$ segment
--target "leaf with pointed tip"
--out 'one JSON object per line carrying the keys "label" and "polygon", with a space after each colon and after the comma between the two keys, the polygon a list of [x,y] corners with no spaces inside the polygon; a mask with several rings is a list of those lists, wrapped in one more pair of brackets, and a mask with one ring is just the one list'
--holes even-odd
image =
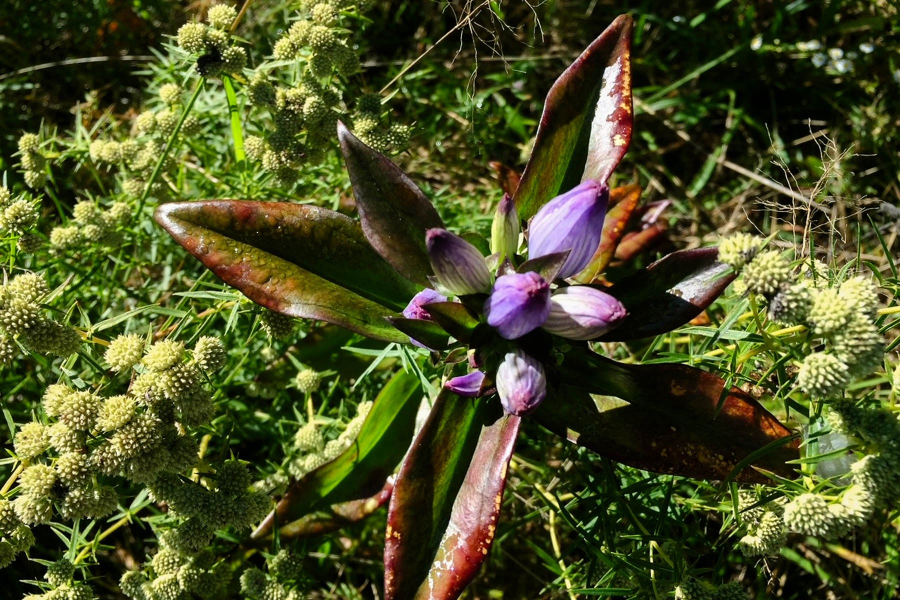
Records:
{"label": "leaf with pointed tip", "polygon": [[639,231],[631,233],[624,237],[616,249],[614,257],[617,264],[622,263],[626,263],[641,254],[650,251],[663,236],[668,229],[661,223],[655,223]]}
{"label": "leaf with pointed tip", "polygon": [[674,252],[644,269],[623,279],[605,291],[619,300],[626,308],[628,315],[616,328],[598,339],[602,341],[625,341],[649,337],[671,331],[695,318],[723,292],[736,276],[727,265],[718,262],[718,248],[701,248]]}
{"label": "leaf with pointed tip", "polygon": [[630,53],[632,21],[628,15],[621,15],[559,76],[548,93],[531,156],[523,173],[514,198],[519,216],[527,221],[549,200],[589,179],[606,182],[626,152],[631,138],[633,114],[632,103]]}
{"label": "leaf with pointed tip", "polygon": [[356,438],[350,447],[331,461],[308,473],[292,484],[273,512],[263,522],[252,535],[253,540],[270,535],[275,523],[286,523],[296,520],[317,508],[364,498],[380,489],[402,459],[413,437],[416,417],[421,398],[421,382],[415,374],[400,372],[390,380],[377,397]]}
{"label": "leaf with pointed tip", "polygon": [[428,276],[433,274],[426,250],[425,233],[428,228],[443,228],[444,224],[433,205],[409,177],[385,156],[366,145],[339,122],[338,135],[343,155],[350,177],[363,229],[368,240],[378,253],[400,273],[408,279],[425,286],[429,285]]}
{"label": "leaf with pointed tip", "polygon": [[[651,471],[714,480],[724,480],[738,463],[754,452],[778,440],[786,440],[786,444],[760,457],[753,465],[790,478],[794,472],[787,462],[798,457],[799,440],[788,440],[793,434],[751,396],[734,386],[725,391],[725,381],[715,375],[696,368],[678,364],[635,365],[618,363],[587,351],[573,350],[566,354],[560,372],[564,384],[547,398],[535,415],[542,425],[571,441],[624,464]],[[745,469],[736,476],[739,482],[763,482],[767,479],[753,469]]]}
{"label": "leaf with pointed tip", "polygon": [[518,267],[517,272],[520,273],[535,272],[548,282],[555,280],[571,251],[567,250],[561,252],[553,253],[540,257],[528,260],[523,263]]}
{"label": "leaf with pointed tip", "polygon": [[498,161],[490,161],[489,165],[495,172],[502,192],[510,196],[514,195],[519,184],[521,175],[517,171]]}
{"label": "leaf with pointed tip", "polygon": [[[633,219],[635,210],[640,199],[641,189],[639,185],[635,184],[616,188],[610,191],[610,207],[604,221],[601,241],[591,260],[585,268],[573,278],[580,283],[589,283],[603,273],[614,255],[626,231]],[[617,200],[614,204],[613,199]]]}
{"label": "leaf with pointed tip", "polygon": [[428,303],[427,309],[434,321],[453,337],[463,342],[468,342],[473,332],[480,322],[470,309],[461,303],[451,302]]}
{"label": "leaf with pointed tip", "polygon": [[437,398],[427,421],[414,443],[401,468],[390,503],[385,548],[385,600],[448,600],[457,598],[486,558],[494,537],[508,467],[521,421],[519,417],[502,414],[498,403],[480,399],[460,398],[444,390]]}
{"label": "leaf with pointed tip", "polygon": [[350,501],[334,505],[325,510],[314,512],[279,528],[279,536],[281,540],[287,540],[321,535],[341,529],[351,524],[362,520],[369,516],[388,501],[393,489],[393,482],[389,480],[378,493],[368,498]]}
{"label": "leaf with pointed tip", "polygon": [[446,348],[448,344],[448,334],[435,322],[418,319],[411,319],[395,317],[387,317],[388,321],[395,327],[413,339],[430,349],[435,350],[441,350]]}
{"label": "leaf with pointed tip", "polygon": [[409,339],[385,321],[385,317],[395,315],[417,291],[416,286],[402,277],[369,246],[358,223],[339,213],[313,206],[284,203],[221,200],[164,204],[157,209],[155,218],[180,244],[225,282],[235,287],[256,303],[286,315],[323,320],[376,339],[405,343]]}

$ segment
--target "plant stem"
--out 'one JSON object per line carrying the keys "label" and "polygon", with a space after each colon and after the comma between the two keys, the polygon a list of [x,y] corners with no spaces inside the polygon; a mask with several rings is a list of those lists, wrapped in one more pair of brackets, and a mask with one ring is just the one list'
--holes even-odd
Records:
{"label": "plant stem", "polygon": [[[122,517],[109,527],[98,535],[94,543],[99,543],[130,521],[133,514],[129,513]],[[91,552],[93,544],[83,549],[77,556],[73,562],[73,564],[78,564],[86,558]]]}
{"label": "plant stem", "polygon": [[0,490],[0,495],[5,495],[10,489],[26,466],[27,461],[21,461]]}

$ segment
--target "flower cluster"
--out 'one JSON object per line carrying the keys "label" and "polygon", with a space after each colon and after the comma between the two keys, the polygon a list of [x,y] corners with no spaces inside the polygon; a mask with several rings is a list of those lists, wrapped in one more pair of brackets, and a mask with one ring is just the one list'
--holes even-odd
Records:
{"label": "flower cluster", "polygon": [[72,562],[65,557],[48,565],[44,578],[47,582],[49,589],[41,594],[34,594],[26,596],[24,600],[94,600],[96,596],[88,584],[73,579],[75,568]]}
{"label": "flower cluster", "polygon": [[294,440],[294,449],[299,453],[288,465],[288,471],[293,478],[298,479],[307,473],[334,459],[347,449],[357,437],[372,406],[372,402],[368,401],[358,404],[357,413],[346,425],[344,429],[337,438],[326,441],[322,431],[313,420],[303,426],[296,432]]}
{"label": "flower cluster", "polygon": [[877,289],[869,279],[860,276],[852,277],[833,287],[826,267],[816,260],[801,265],[800,274],[795,274],[788,259],[779,251],[760,251],[762,241],[742,233],[723,240],[719,259],[736,269],[743,269],[743,289],[767,300],[769,319],[788,326],[802,325],[808,329],[812,337],[826,341],[826,349],[804,356],[797,378],[798,386],[815,399],[831,399],[840,396],[852,379],[867,375],[881,364],[884,352],[884,344],[875,321],[879,304]]}
{"label": "flower cluster", "polygon": [[244,571],[240,578],[241,592],[246,598],[253,600],[299,600],[306,597],[302,590],[307,586],[304,578],[302,559],[288,550],[282,550],[267,559],[268,574],[259,569],[252,567]]}
{"label": "flower cluster", "polygon": [[17,515],[13,505],[9,500],[0,498],[0,569],[4,568],[13,562],[17,554],[28,551],[34,543],[34,537],[30,529]]}
{"label": "flower cluster", "polygon": [[24,195],[14,196],[6,187],[0,186],[0,235],[19,238],[17,246],[20,251],[28,253],[34,252],[41,244],[41,238],[31,231],[37,226],[40,217],[39,202]]}
{"label": "flower cluster", "polygon": [[215,555],[205,550],[187,553],[181,552],[173,542],[173,531],[168,531],[159,536],[160,548],[148,564],[140,570],[127,571],[120,579],[119,586],[122,593],[133,600],[183,600],[196,597],[205,600],[222,597],[231,579],[232,573],[226,562],[217,562]]}
{"label": "flower cluster", "polygon": [[259,323],[261,328],[274,340],[283,340],[291,337],[297,327],[297,320],[289,316],[264,308],[259,311]]}
{"label": "flower cluster", "polygon": [[402,313],[409,319],[434,320],[429,307],[446,302],[449,296],[455,296],[469,306],[479,302],[486,322],[496,334],[497,340],[478,349],[473,358],[474,370],[448,380],[444,386],[460,396],[475,397],[496,391],[505,410],[514,415],[526,414],[536,409],[546,396],[546,379],[542,362],[523,348],[521,342],[538,335],[553,335],[574,340],[593,340],[613,329],[627,316],[624,306],[610,294],[593,286],[566,285],[565,280],[576,275],[588,266],[600,242],[609,194],[608,186],[589,180],[544,205],[532,219],[528,232],[528,260],[523,262],[517,254],[520,244],[521,224],[512,200],[507,196],[499,203],[492,226],[491,255],[487,260],[473,244],[444,229],[432,229],[427,232],[426,243],[437,285],[416,295]]}
{"label": "flower cluster", "polygon": [[46,159],[40,151],[40,147],[41,143],[40,138],[37,134],[29,133],[24,133],[18,141],[18,146],[25,183],[32,188],[36,188],[43,187],[46,183]]}
{"label": "flower cluster", "polygon": [[240,73],[247,64],[247,54],[245,49],[234,44],[235,40],[230,33],[230,27],[237,17],[237,11],[230,5],[215,5],[208,11],[207,18],[209,25],[193,22],[184,25],[177,31],[177,43],[184,50],[190,54],[199,56],[196,63],[197,72],[204,78],[215,77],[224,74]]}
{"label": "flower cluster", "polygon": [[747,600],[747,593],[743,588],[739,582],[730,582],[714,588],[708,586],[704,583],[694,578],[688,578],[675,588],[674,593],[675,600]]}
{"label": "flower cluster", "polygon": [[42,354],[53,354],[64,358],[77,351],[81,343],[81,337],[75,329],[46,317],[43,313],[41,302],[50,291],[42,275],[31,273],[24,273],[17,276],[0,287],[0,365],[8,363],[18,354],[18,343],[30,351]]}
{"label": "flower cluster", "polygon": [[113,246],[119,243],[122,238],[116,229],[128,223],[132,215],[132,210],[126,202],[115,202],[107,208],[103,209],[91,200],[84,200],[75,204],[73,208],[73,218],[67,226],[56,227],[51,231],[50,240],[52,248],[57,251],[62,251],[93,244],[97,244],[105,246]]}
{"label": "flower cluster", "polygon": [[772,501],[760,505],[760,500],[756,493],[746,490],[742,490],[739,495],[738,501],[742,523],[747,527],[747,534],[740,539],[740,546],[744,554],[748,556],[775,556],[786,541],[786,528],[784,522],[784,507],[782,502]]}

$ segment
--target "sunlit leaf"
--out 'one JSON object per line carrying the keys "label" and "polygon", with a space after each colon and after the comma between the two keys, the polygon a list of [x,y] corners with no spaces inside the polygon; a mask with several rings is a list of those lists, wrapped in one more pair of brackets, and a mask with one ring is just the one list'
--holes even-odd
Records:
{"label": "sunlit leaf", "polygon": [[382,489],[372,497],[336,504],[327,509],[314,512],[279,528],[279,536],[282,540],[286,540],[321,535],[344,528],[369,516],[389,500],[394,484],[389,480]]}
{"label": "sunlit leaf", "polygon": [[410,280],[425,286],[430,285],[427,278],[432,272],[425,245],[425,233],[428,228],[444,228],[442,220],[429,200],[405,173],[386,157],[368,146],[353,135],[343,124],[338,123],[338,135],[356,200],[362,226],[368,240],[381,256],[399,272]]}
{"label": "sunlit leaf", "polygon": [[631,138],[633,114],[632,104],[630,54],[632,19],[623,14],[615,20],[559,77],[548,93],[533,150],[515,194],[516,207],[521,218],[528,219],[547,201],[589,179],[606,182],[627,150]]}

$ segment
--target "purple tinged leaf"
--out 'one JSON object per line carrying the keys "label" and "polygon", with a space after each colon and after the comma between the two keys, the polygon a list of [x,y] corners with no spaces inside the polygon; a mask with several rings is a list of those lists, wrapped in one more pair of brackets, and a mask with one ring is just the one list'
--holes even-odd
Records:
{"label": "purple tinged leaf", "polygon": [[546,397],[546,379],[543,367],[539,362],[518,348],[513,352],[507,353],[498,369],[496,377],[496,387],[503,407],[508,413],[518,416],[526,415],[535,410]]}
{"label": "purple tinged leaf", "polygon": [[609,196],[609,188],[604,184],[592,180],[581,184],[568,192],[554,199],[542,207],[530,224],[528,232],[529,260],[561,252],[570,251],[568,257],[559,271],[558,278],[568,278],[578,273],[587,266],[600,244]]}
{"label": "purple tinged leaf", "polygon": [[491,275],[484,258],[477,248],[462,238],[444,229],[429,229],[425,236],[428,254],[436,278],[442,286],[455,295],[466,295],[487,292],[491,285]]}
{"label": "purple tinged leaf", "polygon": [[627,14],[617,18],[566,70],[551,87],[545,103],[533,150],[514,197],[520,217],[526,220],[535,214],[543,204],[561,192],[587,180],[596,180],[605,184],[624,155],[630,142],[633,122],[630,58],[632,20]]}
{"label": "purple tinged leaf", "polygon": [[444,385],[445,388],[457,395],[462,397],[473,398],[479,396],[485,379],[485,376],[483,372],[476,370],[466,375],[455,377],[447,381]]}
{"label": "purple tinged leaf", "polygon": [[497,329],[501,337],[508,340],[516,339],[540,327],[547,318],[550,308],[550,286],[541,276],[533,272],[504,275],[498,278],[490,295],[484,304],[484,311],[488,324]]}
{"label": "purple tinged leaf", "polygon": [[356,200],[362,226],[365,235],[377,252],[401,274],[408,279],[425,286],[429,285],[428,276],[432,273],[425,246],[425,230],[432,228],[443,228],[443,222],[430,201],[404,172],[386,157],[366,145],[352,134],[343,124],[338,122],[338,136]]}
{"label": "purple tinged leaf", "polygon": [[505,193],[496,210],[492,224],[490,245],[491,252],[498,255],[497,262],[502,262],[505,258],[514,256],[518,248],[521,225],[512,197]]}
{"label": "purple tinged leaf", "polygon": [[605,292],[585,286],[571,286],[557,290],[551,297],[550,313],[542,328],[547,331],[565,338],[576,340],[589,340],[594,339],[615,328],[627,315],[625,308],[619,301]]}

